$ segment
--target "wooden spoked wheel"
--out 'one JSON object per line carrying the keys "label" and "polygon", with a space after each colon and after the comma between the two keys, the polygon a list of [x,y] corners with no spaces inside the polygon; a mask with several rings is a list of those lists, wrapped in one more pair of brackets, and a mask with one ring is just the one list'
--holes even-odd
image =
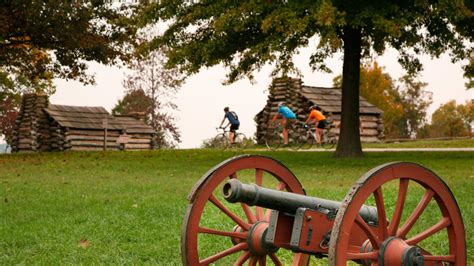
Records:
{"label": "wooden spoked wheel", "polygon": [[184,265],[207,265],[211,264],[220,265],[266,265],[266,263],[278,265],[306,265],[310,255],[298,254],[268,246],[264,243],[265,232],[270,218],[270,210],[259,207],[255,207],[244,204],[231,204],[226,202],[222,195],[222,188],[225,182],[231,178],[237,178],[243,182],[256,184],[260,186],[287,191],[300,194],[305,194],[301,184],[287,168],[277,161],[267,157],[259,156],[245,155],[232,158],[218,165],[209,171],[195,186],[189,196],[190,202],[183,223],[181,244],[182,260]]}
{"label": "wooden spoked wheel", "polygon": [[[387,164],[374,168],[366,174],[351,188],[337,213],[332,231],[329,248],[329,257],[330,265],[346,265],[349,260],[366,265],[424,265],[466,265],[466,254],[465,231],[460,211],[452,193],[446,184],[435,174],[422,166],[412,163],[399,162]],[[362,205],[370,201],[375,203],[377,210],[377,220],[375,224],[369,225],[362,219],[358,213]],[[363,232],[366,238],[364,242],[354,243],[352,236],[356,231]],[[389,197],[384,198],[384,194],[395,194],[392,205]]]}

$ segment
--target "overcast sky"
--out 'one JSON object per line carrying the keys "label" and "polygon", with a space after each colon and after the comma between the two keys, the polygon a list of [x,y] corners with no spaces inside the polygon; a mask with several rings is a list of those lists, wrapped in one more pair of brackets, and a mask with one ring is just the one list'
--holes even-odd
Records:
{"label": "overcast sky", "polygon": [[[256,83],[252,84],[247,80],[242,80],[228,86],[221,85],[225,77],[226,71],[223,67],[218,66],[208,69],[204,69],[199,73],[190,77],[177,95],[175,102],[180,109],[176,114],[177,124],[180,129],[182,137],[181,148],[192,148],[199,147],[203,140],[213,137],[217,133],[216,128],[224,116],[223,107],[228,106],[238,114],[241,121],[241,131],[248,136],[253,136],[256,128],[253,118],[265,105],[267,97],[267,89],[271,82],[270,74],[271,68],[267,67],[255,75]],[[96,75],[97,86],[84,86],[77,82],[72,81],[56,80],[57,91],[50,99],[50,103],[69,105],[102,106],[110,111],[116,103],[124,94],[122,83],[124,70],[113,67],[106,67],[96,64],[91,64],[90,71]],[[474,99],[474,90],[467,91],[465,87],[461,63],[452,64],[448,56],[443,56],[439,59],[421,58],[424,65],[424,70],[421,76],[422,81],[428,83],[426,90],[433,92],[433,103],[429,109],[430,114],[442,104],[452,99],[459,103]],[[328,61],[329,67],[333,70],[333,74],[325,74],[317,72],[312,72],[308,64],[311,49],[315,49],[314,43],[309,47],[301,50],[300,54],[294,57],[295,65],[302,70],[304,84],[312,86],[332,86],[332,78],[342,72],[342,55],[338,55]],[[390,50],[383,56],[376,59],[380,64],[395,80],[405,73],[397,62],[397,52]]]}

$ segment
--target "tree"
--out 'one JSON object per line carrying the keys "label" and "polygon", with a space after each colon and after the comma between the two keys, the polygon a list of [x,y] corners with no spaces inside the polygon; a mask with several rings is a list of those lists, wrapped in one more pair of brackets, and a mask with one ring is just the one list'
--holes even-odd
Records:
{"label": "tree", "polygon": [[464,136],[468,135],[468,129],[466,126],[465,121],[463,121],[463,115],[460,111],[461,108],[457,105],[455,100],[452,100],[442,105],[432,114],[432,122],[430,128],[431,133],[433,137],[446,137],[444,136],[453,137]]}
{"label": "tree", "polygon": [[230,83],[245,76],[252,78],[252,73],[268,63],[276,65],[274,74],[298,71],[292,61],[292,56],[298,52],[298,48],[307,46],[310,39],[315,36],[319,37],[318,48],[310,58],[313,70],[329,70],[324,63],[325,59],[340,51],[344,52],[342,92],[342,123],[340,139],[336,151],[336,156],[362,156],[358,127],[360,60],[372,53],[382,54],[388,46],[398,50],[400,54],[399,62],[410,72],[415,72],[421,69],[421,63],[415,58],[416,54],[426,53],[436,57],[450,49],[453,61],[465,59],[470,50],[473,37],[472,16],[472,6],[468,6],[462,1],[349,1],[331,0],[309,1],[278,0],[274,1],[220,1],[203,0],[199,1],[161,1],[142,12],[142,23],[146,25],[164,21],[167,29],[149,43],[148,48],[154,49],[165,45],[168,49],[168,67],[176,68],[188,74],[196,73],[203,67],[208,67],[221,63],[230,69],[226,81]]}
{"label": "tree", "polygon": [[147,121],[157,133],[159,147],[173,147],[180,142],[180,135],[179,130],[175,124],[175,119],[171,113],[178,108],[172,101],[183,81],[181,75],[175,70],[164,69],[166,59],[163,50],[156,50],[145,57],[141,57],[135,60],[131,64],[132,74],[128,75],[124,81],[124,86],[127,91],[123,99],[119,101],[115,107],[113,112],[123,114],[127,114],[131,112],[145,112]]}
{"label": "tree", "polygon": [[112,110],[112,115],[117,115],[139,113],[145,114],[145,122],[150,123],[150,116],[152,109],[152,99],[146,95],[143,89],[132,89],[126,93],[122,99],[118,101],[114,108]]}
{"label": "tree", "polygon": [[1,1],[0,6],[0,71],[25,77],[32,82],[36,79],[42,79],[50,76],[57,78],[76,79],[84,83],[93,83],[93,78],[86,73],[87,67],[86,61],[94,61],[104,64],[115,64],[118,59],[127,60],[130,55],[128,51],[135,35],[136,29],[125,11],[120,9],[112,9],[102,1],[57,1],[17,0],[15,1]]}
{"label": "tree", "polygon": [[[385,73],[383,67],[380,67],[377,62],[373,62],[373,64],[367,63],[361,66],[360,77],[360,95],[383,111],[384,134],[388,138],[407,138],[415,135],[419,128],[423,126],[426,121],[426,110],[431,103],[431,94],[423,90],[427,84],[417,80],[417,77],[412,75],[406,75],[395,82],[388,73]],[[340,87],[342,82],[342,76],[334,77],[334,87]]]}
{"label": "tree", "polygon": [[417,80],[415,76],[411,75],[405,75],[399,79],[399,84],[396,88],[400,94],[401,104],[403,108],[403,119],[406,123],[402,126],[403,131],[401,137],[409,138],[417,135],[417,132],[425,125],[426,121],[427,109],[432,102],[432,93],[423,90],[428,84]]}
{"label": "tree", "polygon": [[86,84],[94,82],[93,76],[86,74],[87,66],[86,61],[94,61],[104,64],[115,64],[119,60],[127,61],[130,57],[130,47],[134,42],[136,29],[125,9],[111,9],[101,1],[61,1],[15,0],[15,1],[0,1],[0,112],[2,119],[0,126],[0,136],[5,135],[9,142],[14,119],[20,107],[20,96],[25,93],[35,92],[49,95],[54,92],[53,78],[75,79]]}
{"label": "tree", "polygon": [[466,101],[464,105],[461,104],[457,106],[457,110],[461,117],[462,121],[463,121],[465,126],[469,133],[469,136],[472,137],[472,132],[473,130],[472,125],[474,121],[474,105],[472,101]]}

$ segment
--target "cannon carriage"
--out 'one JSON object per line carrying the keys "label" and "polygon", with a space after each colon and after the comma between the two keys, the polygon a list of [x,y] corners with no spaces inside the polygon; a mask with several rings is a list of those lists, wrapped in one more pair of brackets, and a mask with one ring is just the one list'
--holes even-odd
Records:
{"label": "cannon carriage", "polygon": [[[183,265],[308,265],[321,258],[326,258],[321,264],[338,265],[356,264],[369,265],[466,265],[466,247],[464,226],[457,203],[448,186],[432,171],[415,163],[399,162],[384,164],[369,171],[352,186],[342,202],[307,196],[301,183],[290,170],[278,161],[264,156],[244,155],[231,158],[219,164],[210,170],[196,183],[188,197],[190,203],[184,218],[181,240],[181,252]],[[437,216],[433,224],[425,225],[420,217],[424,214]],[[383,194],[388,191],[394,198],[393,204],[387,204],[389,198]],[[429,244],[433,237],[436,243],[443,243],[442,249]],[[406,203],[415,200],[414,207]],[[420,197],[411,197],[414,193]]]}

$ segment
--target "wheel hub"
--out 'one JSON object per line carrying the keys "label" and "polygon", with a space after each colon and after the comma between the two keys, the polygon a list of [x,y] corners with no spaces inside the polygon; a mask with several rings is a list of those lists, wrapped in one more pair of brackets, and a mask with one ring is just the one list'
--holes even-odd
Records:
{"label": "wheel hub", "polygon": [[382,266],[387,265],[417,266],[421,266],[424,265],[424,260],[421,248],[415,246],[411,246],[406,243],[403,239],[394,237],[388,237],[382,244],[379,251],[378,258],[378,265]]}
{"label": "wheel hub", "polygon": [[268,228],[269,224],[267,223],[269,222],[259,221],[254,224],[250,228],[247,240],[248,244],[249,251],[254,255],[266,255],[271,253],[275,253],[278,249],[278,248],[269,243],[265,241]]}

